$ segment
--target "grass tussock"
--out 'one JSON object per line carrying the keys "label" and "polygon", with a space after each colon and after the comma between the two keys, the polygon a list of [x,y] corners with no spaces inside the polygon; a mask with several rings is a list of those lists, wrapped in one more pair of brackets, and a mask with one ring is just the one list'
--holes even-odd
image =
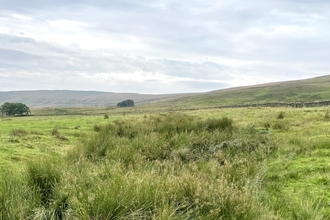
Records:
{"label": "grass tussock", "polygon": [[26,176],[27,175],[28,184],[30,185],[31,189],[36,191],[40,196],[40,202],[43,206],[48,207],[52,201],[53,199],[54,193],[54,189],[57,183],[59,183],[60,179],[60,171],[59,171],[57,166],[54,165],[54,163],[47,160],[40,160],[42,161],[32,162],[31,161],[28,165],[27,170]]}
{"label": "grass tussock", "polygon": [[285,115],[286,114],[282,111],[281,111],[277,114],[276,119],[284,119]]}
{"label": "grass tussock", "polygon": [[28,135],[29,132],[23,129],[13,129],[10,134],[12,135],[10,136],[13,136],[20,137]]}
{"label": "grass tussock", "polygon": [[328,107],[325,111],[324,119],[327,121],[330,120],[330,111]]}
{"label": "grass tussock", "polygon": [[277,121],[273,124],[272,128],[273,126],[273,130],[274,129],[285,131],[288,131],[290,127],[290,125],[288,121],[282,120],[281,121]]}
{"label": "grass tussock", "polygon": [[99,132],[101,130],[101,126],[99,125],[94,125],[93,128],[95,132]]}
{"label": "grass tussock", "polygon": [[52,136],[59,136],[60,134],[58,129],[57,128],[53,128],[53,130],[51,132]]}
{"label": "grass tussock", "polygon": [[58,129],[59,128],[53,128],[53,130],[51,132],[52,136],[54,136],[59,140],[64,141],[68,141],[69,139],[65,136],[61,134],[60,133]]}
{"label": "grass tussock", "polygon": [[33,213],[34,219],[66,219],[66,217],[72,217],[72,211],[69,202],[69,197],[60,189],[62,186],[61,184],[62,172],[57,164],[62,162],[51,158],[47,158],[36,161],[28,163],[26,171],[26,176],[27,184],[34,199],[37,203],[35,208],[33,209]]}

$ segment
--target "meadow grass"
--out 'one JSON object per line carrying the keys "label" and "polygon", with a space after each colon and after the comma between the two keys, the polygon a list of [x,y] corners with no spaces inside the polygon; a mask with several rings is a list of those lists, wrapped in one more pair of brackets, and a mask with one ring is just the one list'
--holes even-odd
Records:
{"label": "meadow grass", "polygon": [[[0,163],[2,168],[10,165],[17,166],[22,165],[20,163],[39,156],[46,155],[51,152],[61,154],[65,153],[66,150],[72,146],[80,139],[93,132],[93,126],[98,126],[109,122],[100,116],[30,116],[28,117],[8,117],[0,118],[0,132],[1,136],[0,143]],[[117,116],[113,116],[111,120],[119,117]]]}
{"label": "meadow grass", "polygon": [[147,113],[155,110],[143,111],[137,108],[134,114],[114,114],[109,110],[96,116],[43,116],[4,118],[0,127],[2,136],[0,148],[1,177],[0,186],[0,219],[328,219],[330,214],[329,174],[330,166],[328,158],[330,154],[330,123],[327,119],[327,109],[317,108],[292,109],[286,108],[205,109],[167,113]]}

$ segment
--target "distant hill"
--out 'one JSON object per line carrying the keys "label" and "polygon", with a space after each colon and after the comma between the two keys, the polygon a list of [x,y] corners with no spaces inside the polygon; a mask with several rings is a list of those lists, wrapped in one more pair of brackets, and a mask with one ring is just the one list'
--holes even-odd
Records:
{"label": "distant hill", "polygon": [[27,91],[0,92],[0,106],[5,102],[21,102],[32,108],[53,107],[87,107],[116,106],[118,102],[127,99],[133,99],[136,105],[143,104],[157,103],[164,106],[180,106],[184,107],[195,106],[214,106],[258,103],[281,102],[309,102],[330,100],[330,75],[325,76],[302,80],[279,82],[243,87],[239,87],[208,92],[204,93],[152,95],[148,94],[124,93],[117,93],[90,91],[53,90]]}
{"label": "distant hill", "polygon": [[330,75],[325,76],[302,80],[269,83],[251,86],[226,89],[197,94],[187,97],[182,97],[174,100],[170,100],[168,104],[179,104],[182,106],[214,106],[229,105],[242,104],[259,103],[282,102],[309,102],[330,100]]}
{"label": "distant hill", "polygon": [[149,95],[130,93],[112,93],[108,92],[86,91],[57,90],[56,90],[42,90],[38,91],[20,91],[0,92],[0,106],[5,102],[21,102],[32,108],[55,107],[88,107],[111,106],[116,106],[118,102],[122,101],[126,99],[132,99],[137,104],[146,103],[150,103],[169,100],[183,96],[182,94],[162,95]]}

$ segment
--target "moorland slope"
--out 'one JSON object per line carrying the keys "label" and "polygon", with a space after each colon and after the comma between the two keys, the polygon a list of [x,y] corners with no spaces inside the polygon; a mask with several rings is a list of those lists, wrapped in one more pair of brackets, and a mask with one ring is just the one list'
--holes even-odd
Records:
{"label": "moorland slope", "polygon": [[330,100],[330,75],[318,77],[302,80],[287,81],[270,83],[251,86],[225,89],[208,92],[186,97],[181,97],[174,100],[170,100],[171,104],[178,103],[183,106],[215,106],[239,104],[260,103],[285,102],[309,102]]}
{"label": "moorland slope", "polygon": [[37,90],[35,91],[18,91],[0,92],[0,104],[7,102],[21,102],[32,108],[57,107],[65,108],[70,107],[84,107],[115,106],[119,102],[126,99],[133,99],[136,104],[146,103],[150,103],[169,100],[173,98],[181,97],[181,94],[154,95],[148,94],[126,93],[113,93],[109,92],[89,91],[56,90]]}
{"label": "moorland slope", "polygon": [[52,90],[26,91],[22,91],[0,92],[0,104],[7,102],[22,102],[32,108],[55,107],[67,108],[70,107],[95,107],[116,106],[117,103],[125,99],[133,99],[136,104],[157,104],[161,106],[183,106],[187,107],[196,106],[217,106],[241,104],[259,103],[288,102],[309,102],[330,100],[330,75],[318,77],[302,80],[287,81],[270,83],[251,86],[231,88],[201,93],[163,94],[159,95],[128,93],[118,93],[91,91]]}

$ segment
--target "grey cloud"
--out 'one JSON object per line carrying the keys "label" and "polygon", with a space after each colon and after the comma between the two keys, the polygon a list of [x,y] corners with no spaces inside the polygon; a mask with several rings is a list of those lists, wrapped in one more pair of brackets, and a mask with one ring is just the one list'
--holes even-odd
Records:
{"label": "grey cloud", "polygon": [[[308,22],[313,22],[313,18],[309,18],[299,19],[299,16],[306,16],[305,13],[297,15],[296,2],[287,3],[284,1],[267,1],[266,5],[264,1],[249,2],[249,5],[243,3],[230,5],[222,8],[209,9],[203,12],[198,13],[194,13],[189,10],[192,7],[184,2],[176,4],[175,10],[167,11],[171,7],[165,8],[166,13],[151,13],[141,14],[127,11],[112,15],[99,15],[109,19],[100,19],[108,22],[99,23],[100,27],[105,30],[116,33],[122,33],[139,36],[144,43],[153,47],[171,52],[180,51],[185,51],[186,53],[201,54],[212,56],[220,56],[224,57],[239,53],[239,48],[235,48],[237,42],[233,41],[236,35],[246,35],[245,31],[252,27],[258,27],[266,29],[274,25],[299,25],[305,27],[316,27]],[[268,45],[276,45],[277,42],[264,36],[253,35],[249,38],[245,38],[248,44],[258,46],[259,42],[253,40],[254,37],[266,41]],[[275,11],[286,13],[295,13],[296,20],[290,20],[286,17],[281,16],[271,13]],[[328,4],[324,1],[319,1],[319,4]],[[314,14],[313,10],[307,11],[309,14]],[[282,44],[282,49],[287,46]],[[251,50],[250,55],[255,51]],[[115,21],[120,19],[120,23]],[[305,47],[302,43],[300,46]],[[285,50],[283,55],[287,53]],[[272,48],[277,48],[277,45]]]}
{"label": "grey cloud", "polygon": [[[201,1],[197,0],[169,1],[155,1],[147,0],[137,1],[123,0],[47,1],[36,0],[28,1],[0,1],[2,9],[29,15],[45,23],[49,20],[65,19],[82,22],[88,24],[83,29],[93,34],[111,38],[118,35],[118,39],[124,43],[126,38],[134,37],[143,45],[143,49],[129,50],[123,52],[104,49],[86,50],[56,45],[46,41],[42,42],[25,36],[28,32],[23,36],[0,35],[0,65],[4,68],[25,70],[29,72],[37,71],[41,74],[56,74],[56,70],[61,75],[82,73],[92,76],[98,73],[113,73],[124,74],[137,72],[158,73],[171,77],[189,78],[194,81],[177,82],[176,86],[180,85],[189,90],[193,87],[197,90],[208,90],[226,87],[223,83],[211,82],[217,80],[230,81],[234,79],[234,74],[257,75],[262,79],[262,74],[269,72],[279,75],[279,80],[288,75],[295,77],[302,75],[301,70],[305,67],[310,71],[327,71],[330,67],[327,60],[330,55],[329,31],[328,30],[330,2],[325,0],[272,0],[268,1],[256,0],[245,2],[236,0],[232,1]],[[243,62],[242,66],[228,65],[223,61],[215,62],[206,62],[206,58],[213,60],[230,58],[238,63]],[[148,86],[135,85],[137,90],[142,87],[151,89],[157,84],[157,80],[149,80]],[[2,17],[9,15],[0,11]],[[295,69],[300,63],[301,69]],[[80,81],[82,86],[88,83]],[[146,57],[156,58],[143,58],[138,55]],[[17,30],[17,34],[23,31]]]}
{"label": "grey cloud", "polygon": [[[121,33],[129,35],[138,36],[142,42],[153,47],[171,51],[184,51],[187,53],[202,54],[214,56],[227,56],[232,52],[235,44],[232,40],[233,35],[238,34],[243,34],[246,29],[256,26],[260,27],[275,24],[297,24],[303,21],[291,21],[270,13],[275,10],[282,12],[295,12],[297,1],[267,1],[267,5],[264,1],[252,1],[247,4],[235,1],[227,6],[217,7],[215,2],[205,3],[198,1],[182,1],[178,3],[172,3],[164,2],[162,7],[156,7],[152,1],[139,1],[138,3],[134,1],[75,1],[53,1],[45,3],[41,3],[33,0],[31,5],[26,7],[33,7],[34,3],[51,7],[64,5],[74,11],[79,10],[70,4],[80,4],[86,8],[83,14],[88,14],[89,6],[99,7],[103,10],[95,9],[94,18],[89,18],[95,25],[94,30],[99,28],[110,33]],[[316,4],[326,4],[326,1],[317,1]],[[305,1],[305,3],[314,6],[311,1]],[[76,19],[84,19],[79,13]],[[75,13],[72,14],[67,13],[75,19]],[[269,43],[273,42],[269,39]],[[214,23],[210,25],[206,24]]]}
{"label": "grey cloud", "polygon": [[[221,73],[227,68],[216,63],[208,62],[187,62],[171,60],[151,59],[147,59],[139,57],[123,56],[106,53],[92,53],[83,50],[71,51],[69,49],[59,48],[53,45],[38,42],[29,38],[4,36],[0,36],[1,39],[6,39],[9,45],[20,43],[31,45],[24,48],[28,48],[28,52],[0,48],[0,58],[2,58],[1,67],[13,67],[14,63],[16,68],[24,69],[28,71],[32,71],[36,70],[47,73],[50,71],[71,71],[75,72],[79,71],[93,75],[101,72],[110,73],[131,73],[137,71],[159,73],[174,77],[183,77],[195,79],[207,79],[208,75],[212,78],[229,80],[230,76]],[[29,48],[31,52],[35,54],[29,54]]]}
{"label": "grey cloud", "polygon": [[[233,51],[227,57],[237,58],[250,61],[257,60],[261,61],[278,63],[283,62],[302,63],[313,63],[326,62],[330,54],[330,43],[326,42],[323,37],[306,39],[299,39],[299,36],[290,38],[286,37],[287,38],[278,37],[274,39],[268,39],[264,37],[255,36],[251,36],[249,40],[252,44],[257,45],[257,47],[246,51],[245,52]],[[330,67],[330,63],[328,66]]]}
{"label": "grey cloud", "polygon": [[3,7],[2,8],[7,10],[26,11],[38,9],[62,8],[76,8],[80,6],[92,6],[102,8],[111,8],[125,10],[129,9],[134,10],[138,10],[148,5],[148,3],[154,2],[150,0],[138,1],[140,2],[135,1],[123,0],[109,0],[111,1],[103,0],[82,0],[84,1],[78,0],[72,0],[68,1],[64,0],[52,0],[48,1],[38,0],[20,1],[14,0],[1,0],[0,3]]}
{"label": "grey cloud", "polygon": [[5,40],[8,43],[36,43],[36,40],[32,38],[26,37],[19,37],[7,35],[2,34],[2,36],[0,33],[0,40],[1,40],[3,44]]}
{"label": "grey cloud", "polygon": [[[198,92],[207,91],[218,90],[220,88],[224,88],[228,87],[228,84],[224,83],[216,82],[209,82],[191,81],[187,81],[182,83],[185,84],[186,87],[190,88],[190,90],[194,90]],[[183,90],[182,92],[184,92]]]}
{"label": "grey cloud", "polygon": [[225,84],[213,82],[181,81],[175,82],[160,82],[156,80],[148,80],[144,82],[142,87],[135,79],[121,80],[116,83],[105,80],[101,82],[95,82],[78,76],[80,74],[71,74],[68,75],[64,74],[52,75],[41,75],[43,74],[36,75],[28,74],[30,75],[17,74],[17,76],[9,77],[0,77],[0,86],[2,90],[22,90],[22,88],[31,90],[32,89],[64,89],[69,88],[72,90],[92,90],[105,91],[128,92],[150,93],[154,94],[165,93],[186,93],[217,89],[221,86],[225,86]]}
{"label": "grey cloud", "polygon": [[21,51],[27,50],[32,54],[38,54],[46,56],[50,53],[54,53],[71,55],[76,54],[76,52],[71,50],[44,42],[39,42],[32,38],[31,37],[17,36],[5,34],[0,34],[0,47],[5,48],[9,47],[8,48],[16,50],[23,50]]}
{"label": "grey cloud", "polygon": [[32,55],[30,55],[26,53],[19,51],[14,50],[10,50],[2,49],[0,47],[0,56],[2,60],[13,61],[25,61],[25,60],[29,61],[40,58],[40,57]]}
{"label": "grey cloud", "polygon": [[[169,60],[162,60],[164,61],[159,61],[161,65],[162,64],[163,64],[164,72],[169,75],[175,76],[190,77],[198,79],[206,79],[210,78],[217,79],[228,80],[232,79],[232,77],[224,73],[225,70],[228,70],[228,68],[215,63],[209,62],[196,63],[190,62],[181,62]],[[156,66],[162,66],[157,63]]]}

